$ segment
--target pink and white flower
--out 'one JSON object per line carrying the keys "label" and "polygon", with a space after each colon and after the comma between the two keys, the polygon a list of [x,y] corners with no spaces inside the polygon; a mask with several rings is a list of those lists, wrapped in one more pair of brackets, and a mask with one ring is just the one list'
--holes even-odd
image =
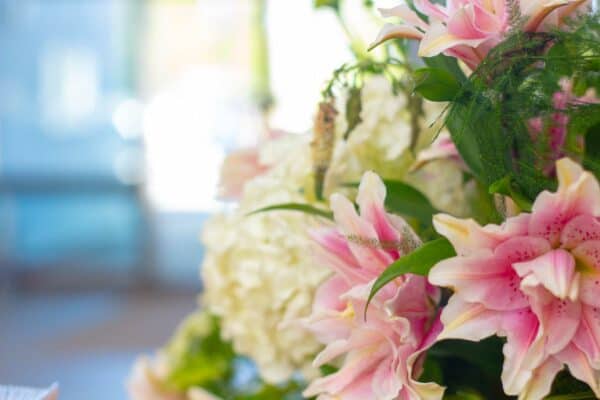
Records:
{"label": "pink and white flower", "polygon": [[361,211],[358,215],[351,201],[340,195],[331,196],[331,205],[338,228],[326,228],[312,233],[318,245],[318,260],[333,269],[334,275],[321,286],[316,296],[312,315],[304,323],[326,347],[315,359],[315,365],[323,365],[343,356],[342,365],[338,372],[313,381],[305,392],[305,396],[316,396],[320,399],[404,399],[408,400],[441,399],[444,389],[435,384],[417,382],[422,360],[422,352],[432,344],[441,326],[435,317],[439,291],[427,283],[424,277],[409,275],[401,277],[384,287],[375,297],[364,317],[363,312],[373,282],[390,263],[414,249],[421,243],[410,227],[399,217],[386,213],[384,209],[385,187],[379,177],[371,172],[366,172],[361,182],[357,199]]}
{"label": "pink and white flower", "polygon": [[594,176],[569,159],[562,159],[557,162],[558,189],[556,193],[542,192],[536,200],[531,213],[525,213],[507,219],[503,225],[489,225],[482,227],[472,220],[464,220],[445,215],[435,215],[434,222],[437,231],[448,238],[456,249],[457,256],[441,262],[432,269],[429,278],[432,284],[450,287],[455,291],[440,316],[444,327],[439,339],[458,338],[477,341],[495,334],[508,338],[504,350],[505,359],[502,377],[505,393],[529,400],[541,399],[549,392],[555,375],[566,365],[573,376],[587,383],[596,395],[600,396],[600,199],[600,186]]}
{"label": "pink and white flower", "polygon": [[446,130],[438,135],[438,137],[432,142],[430,146],[419,152],[412,169],[417,169],[430,162],[438,160],[450,160],[454,162],[463,170],[467,170],[467,167],[451,137]]}
{"label": "pink and white flower", "polygon": [[[419,13],[426,16],[428,21],[424,20],[405,3],[390,9],[380,9],[383,17],[399,17],[402,21],[400,25],[386,24],[375,41],[372,48],[389,39],[398,38],[416,39],[420,41],[419,57],[431,57],[442,53],[459,59],[474,70],[491,49],[501,42],[511,27],[511,11],[506,0],[447,0],[446,6],[435,4],[428,0],[415,0],[414,4]],[[523,27],[525,31],[534,32],[545,28],[549,25],[559,26],[570,16],[580,11],[583,6],[589,5],[589,0],[523,0],[516,2],[525,21]]]}
{"label": "pink and white flower", "polygon": [[272,163],[262,158],[261,153],[266,145],[289,134],[285,132],[276,130],[269,130],[256,146],[238,149],[228,154],[225,158],[221,167],[219,183],[219,197],[226,200],[233,200],[238,201],[242,196],[245,184],[252,179],[256,177],[264,174],[271,169]]}
{"label": "pink and white flower", "polygon": [[[563,150],[567,137],[570,118],[567,112],[569,107],[590,104],[598,104],[600,101],[597,97],[594,89],[590,89],[582,96],[576,96],[573,91],[573,84],[571,80],[567,78],[562,78],[559,83],[562,90],[555,92],[552,99],[554,110],[549,116],[531,118],[528,122],[530,134],[535,143],[539,143],[547,147],[539,153],[548,155],[541,161],[545,164],[541,166],[546,175],[552,175],[555,171],[554,165],[557,160],[565,155]],[[575,132],[580,142],[583,142],[583,136]]]}

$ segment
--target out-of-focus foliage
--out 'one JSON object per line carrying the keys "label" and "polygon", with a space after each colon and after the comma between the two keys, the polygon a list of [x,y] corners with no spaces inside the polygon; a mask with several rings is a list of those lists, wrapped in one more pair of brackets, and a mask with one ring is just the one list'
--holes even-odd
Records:
{"label": "out-of-focus foliage", "polygon": [[281,385],[271,385],[264,382],[257,376],[255,368],[250,360],[236,356],[232,348],[231,344],[221,339],[218,319],[204,312],[198,312],[188,317],[180,326],[170,341],[163,349],[168,361],[169,373],[164,383],[167,388],[174,392],[185,393],[189,388],[200,387],[223,399],[230,400],[293,400],[302,398],[301,393],[303,385],[300,381],[291,380]]}

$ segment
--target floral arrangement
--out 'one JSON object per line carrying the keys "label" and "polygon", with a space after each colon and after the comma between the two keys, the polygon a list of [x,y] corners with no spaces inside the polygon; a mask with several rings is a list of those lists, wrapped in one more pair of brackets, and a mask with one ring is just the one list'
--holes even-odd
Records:
{"label": "floral arrangement", "polygon": [[[201,311],[184,322],[171,341],[152,358],[141,358],[136,364],[128,385],[132,399],[381,399],[426,400],[449,399],[600,399],[600,97],[600,21],[587,0],[447,0],[445,4],[428,0],[407,0],[395,8],[379,10],[383,17],[397,20],[383,27],[370,52],[350,33],[356,60],[338,68],[324,88],[311,132],[301,135],[284,133],[270,134],[256,147],[232,154],[223,165],[222,192],[237,202],[237,207],[213,218],[202,234],[207,253],[202,269]],[[343,23],[343,2],[319,0],[314,5],[335,12]],[[374,12],[372,3],[365,1],[366,12]],[[416,40],[418,58],[410,52]]]}

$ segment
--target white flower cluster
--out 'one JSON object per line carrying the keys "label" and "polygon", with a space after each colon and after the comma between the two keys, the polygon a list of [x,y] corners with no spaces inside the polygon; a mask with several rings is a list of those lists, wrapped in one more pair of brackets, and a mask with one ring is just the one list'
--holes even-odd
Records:
{"label": "white flower cluster", "polygon": [[315,289],[328,274],[327,270],[314,264],[311,255],[311,243],[307,231],[318,222],[312,217],[294,211],[276,211],[248,216],[248,213],[269,205],[294,202],[306,203],[308,200],[304,194],[311,185],[310,137],[290,135],[265,144],[260,157],[280,159],[268,172],[247,182],[238,208],[231,213],[215,216],[205,228],[203,236],[206,252],[202,273],[205,288],[203,302],[211,312],[221,317],[223,337],[232,341],[236,352],[251,357],[257,364],[263,378],[269,382],[282,382],[299,368],[309,374],[312,357],[319,349],[318,343],[306,332],[293,325],[296,320],[309,314]]}
{"label": "white flower cluster", "polygon": [[[372,170],[385,179],[404,180],[422,191],[438,209],[457,215],[463,215],[467,203],[462,182],[463,173],[460,167],[450,160],[435,160],[416,172],[409,171],[416,159],[410,149],[412,138],[411,117],[406,96],[403,92],[395,96],[388,80],[380,75],[366,81],[361,91],[362,109],[360,114],[362,122],[354,128],[346,141],[341,140],[347,127],[344,103],[346,99],[342,98],[337,108],[341,111],[336,122],[336,126],[338,138],[331,169],[328,176],[327,191],[334,192],[342,183],[357,182],[365,171]],[[419,128],[414,150],[416,152],[430,145],[439,128],[438,120],[443,110],[437,103],[424,102],[423,113],[416,122]]]}

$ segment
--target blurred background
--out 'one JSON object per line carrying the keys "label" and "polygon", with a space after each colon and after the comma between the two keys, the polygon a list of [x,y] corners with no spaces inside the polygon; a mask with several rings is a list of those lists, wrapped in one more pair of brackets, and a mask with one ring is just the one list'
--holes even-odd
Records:
{"label": "blurred background", "polygon": [[336,67],[351,58],[347,38],[332,12],[315,10],[311,0],[0,0],[0,384],[43,386],[59,381],[62,400],[126,399],[123,384],[135,355],[162,345],[181,318],[194,309],[201,284],[198,275],[203,251],[198,237],[205,219],[212,213],[231,206],[215,199],[220,164],[228,151],[251,144],[269,127],[300,133],[309,128],[322,85]]}

